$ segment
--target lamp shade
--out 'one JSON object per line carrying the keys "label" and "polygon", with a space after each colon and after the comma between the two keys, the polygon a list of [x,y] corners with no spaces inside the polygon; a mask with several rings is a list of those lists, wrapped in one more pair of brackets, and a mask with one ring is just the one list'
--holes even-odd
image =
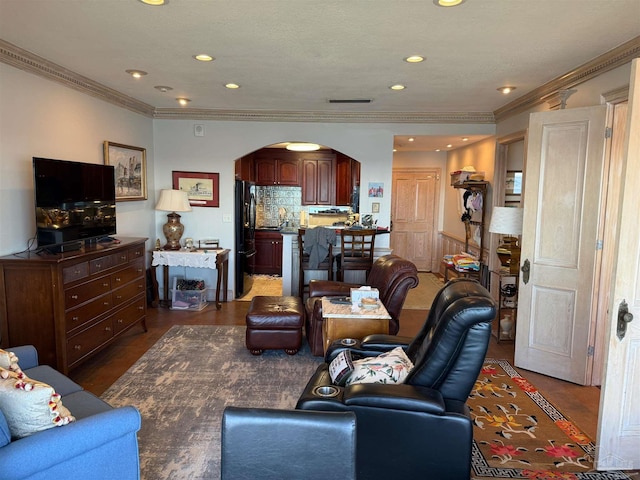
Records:
{"label": "lamp shade", "polygon": [[160,197],[156,205],[155,209],[160,211],[177,212],[187,212],[192,210],[189,201],[187,193],[179,190],[174,190],[166,189],[160,191]]}
{"label": "lamp shade", "polygon": [[506,235],[514,235],[518,236],[522,234],[523,220],[523,208],[505,207],[493,207],[491,220],[488,232]]}

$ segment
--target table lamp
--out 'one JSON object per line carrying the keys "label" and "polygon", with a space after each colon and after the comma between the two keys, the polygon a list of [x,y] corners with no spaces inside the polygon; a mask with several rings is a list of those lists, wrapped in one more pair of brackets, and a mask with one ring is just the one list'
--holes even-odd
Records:
{"label": "table lamp", "polygon": [[520,247],[517,236],[522,235],[523,217],[523,209],[511,207],[493,207],[491,221],[488,232],[506,235],[502,240],[501,244],[497,249],[497,254],[503,267],[509,267],[509,273],[515,274],[519,274],[520,251]]}
{"label": "table lamp", "polygon": [[172,212],[167,215],[168,221],[163,227],[163,232],[167,240],[164,250],[180,250],[180,240],[184,231],[184,227],[180,222],[180,215],[175,212],[186,212],[192,210],[188,199],[187,193],[179,190],[171,190],[167,189],[160,192],[160,197],[156,205],[155,210],[162,211]]}

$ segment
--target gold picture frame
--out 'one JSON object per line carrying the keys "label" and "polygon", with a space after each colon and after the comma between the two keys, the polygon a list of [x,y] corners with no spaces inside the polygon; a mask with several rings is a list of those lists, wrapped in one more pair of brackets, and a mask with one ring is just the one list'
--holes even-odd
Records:
{"label": "gold picture frame", "polygon": [[134,201],[147,199],[146,149],[139,147],[131,146],[108,141],[104,141],[104,163],[107,165],[113,165],[115,178],[116,201]]}

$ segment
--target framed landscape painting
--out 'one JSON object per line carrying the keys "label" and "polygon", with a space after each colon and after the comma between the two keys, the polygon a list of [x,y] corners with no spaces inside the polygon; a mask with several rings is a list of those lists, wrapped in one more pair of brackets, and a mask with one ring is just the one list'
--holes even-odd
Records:
{"label": "framed landscape painting", "polygon": [[116,201],[124,201],[147,200],[146,153],[146,149],[138,147],[125,145],[112,142],[104,141],[104,163],[107,165],[113,165],[115,178]]}

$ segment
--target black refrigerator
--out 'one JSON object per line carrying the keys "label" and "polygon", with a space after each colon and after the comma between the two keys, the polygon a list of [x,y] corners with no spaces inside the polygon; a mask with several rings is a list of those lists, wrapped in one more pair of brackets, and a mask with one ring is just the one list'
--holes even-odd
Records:
{"label": "black refrigerator", "polygon": [[235,284],[236,298],[240,297],[246,293],[251,287],[251,279],[250,274],[253,273],[253,265],[256,252],[255,245],[255,233],[256,211],[255,183],[246,181],[236,180],[235,183]]}

